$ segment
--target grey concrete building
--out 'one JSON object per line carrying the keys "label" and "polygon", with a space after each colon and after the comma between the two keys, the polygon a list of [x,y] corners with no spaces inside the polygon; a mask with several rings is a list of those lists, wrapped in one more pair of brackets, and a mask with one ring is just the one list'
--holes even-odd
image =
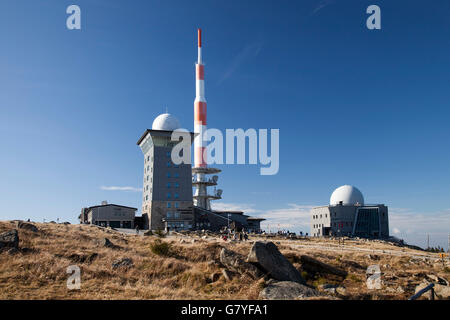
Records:
{"label": "grey concrete building", "polygon": [[[252,217],[245,215],[241,212],[212,210],[209,206],[204,207],[195,205],[193,199],[206,199],[208,204],[210,199],[221,199],[220,194],[208,195],[193,195],[193,185],[198,189],[199,184],[213,186],[217,184],[217,176],[207,180],[198,179],[199,173],[217,173],[221,170],[208,168],[193,170],[190,162],[176,165],[172,162],[171,155],[173,148],[179,141],[171,141],[173,131],[180,128],[179,121],[172,115],[165,113],[155,118],[151,129],[146,130],[137,143],[144,155],[144,165],[142,203],[142,218],[136,219],[145,229],[156,230],[188,230],[205,229],[217,231],[233,222],[237,229],[244,229],[251,232],[260,232],[260,222],[266,219]],[[187,133],[193,143],[195,133]],[[200,170],[210,170],[205,172]]]}
{"label": "grey concrete building", "polygon": [[[142,214],[148,222],[145,226],[146,229],[157,230],[163,230],[168,227],[172,229],[176,227],[184,229],[192,228],[193,220],[192,168],[191,164],[184,163],[179,165],[174,164],[171,159],[171,154],[173,147],[179,142],[170,140],[173,131],[180,128],[178,120],[170,114],[166,113],[159,116],[153,122],[152,129],[147,129],[137,143],[141,149],[144,155],[143,194]],[[192,143],[194,134],[190,133]]]}
{"label": "grey concrete building", "polygon": [[356,188],[352,186],[346,185],[338,188],[334,191],[330,199],[330,205],[326,206],[316,207],[311,210],[311,236],[353,236],[369,238],[389,238],[389,230],[388,207],[383,204],[364,204],[364,199],[362,193]]}
{"label": "grey concrete building", "polygon": [[82,209],[79,217],[80,223],[85,224],[93,224],[106,227],[119,228],[134,228],[135,214],[138,208],[134,208],[120,205],[113,204],[109,204],[105,201],[100,205],[94,206]]}

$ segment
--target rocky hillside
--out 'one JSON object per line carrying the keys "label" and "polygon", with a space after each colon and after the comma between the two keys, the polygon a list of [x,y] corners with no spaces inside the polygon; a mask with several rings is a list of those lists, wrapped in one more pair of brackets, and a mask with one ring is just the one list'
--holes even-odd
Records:
{"label": "rocky hillside", "polygon": [[[450,265],[448,261],[439,259],[438,254],[427,254],[422,251],[381,242],[354,240],[348,240],[342,245],[336,240],[310,239],[291,240],[258,238],[252,237],[246,242],[224,241],[214,234],[177,234],[168,236],[123,234],[117,231],[84,225],[27,223],[6,221],[0,223],[0,299],[406,299],[428,283],[435,283],[437,299],[450,299],[450,290],[448,284]],[[374,265],[382,272],[378,290],[375,282],[370,282],[372,289],[367,286],[367,268]],[[69,277],[68,266],[71,273],[78,267],[80,271],[80,289],[69,290],[67,284]],[[378,269],[371,267],[371,274]]]}

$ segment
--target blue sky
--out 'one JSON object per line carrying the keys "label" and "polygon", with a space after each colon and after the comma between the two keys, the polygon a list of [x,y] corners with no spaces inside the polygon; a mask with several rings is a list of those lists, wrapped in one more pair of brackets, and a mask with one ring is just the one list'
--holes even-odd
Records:
{"label": "blue sky", "polygon": [[[308,211],[311,206],[327,204],[333,190],[343,184],[353,184],[362,191],[367,203],[384,203],[390,207],[392,233],[423,246],[429,232],[432,244],[447,247],[447,236],[450,231],[450,148],[449,102],[450,98],[450,26],[448,22],[449,1],[255,1],[239,1],[3,0],[0,4],[0,171],[1,219],[66,220],[75,222],[81,207],[99,204],[102,200],[141,208],[140,192],[102,190],[102,186],[142,188],[142,157],[136,141],[157,115],[167,110],[178,117],[184,127],[193,130],[194,71],[196,27],[204,30],[204,59],[206,66],[206,95],[208,102],[208,125],[222,130],[229,128],[280,128],[280,170],[276,176],[261,176],[256,165],[223,165],[219,181],[224,193],[218,208],[241,208],[252,214],[270,218],[266,224],[309,233]],[[373,3],[381,7],[382,30],[367,30],[365,9]],[[80,5],[82,17],[82,30],[68,30],[66,8],[71,4]]]}

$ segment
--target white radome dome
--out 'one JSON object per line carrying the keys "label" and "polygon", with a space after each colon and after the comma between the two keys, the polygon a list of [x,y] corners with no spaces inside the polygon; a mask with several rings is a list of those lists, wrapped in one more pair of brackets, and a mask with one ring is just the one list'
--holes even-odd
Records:
{"label": "white radome dome", "polygon": [[164,113],[155,118],[152,125],[152,130],[158,130],[173,131],[180,128],[180,124],[177,118],[172,115],[168,113]]}
{"label": "white radome dome", "polygon": [[332,194],[330,198],[330,205],[339,205],[341,201],[343,205],[354,205],[358,204],[360,205],[364,205],[364,198],[361,192],[356,187],[349,185],[345,185],[336,189]]}

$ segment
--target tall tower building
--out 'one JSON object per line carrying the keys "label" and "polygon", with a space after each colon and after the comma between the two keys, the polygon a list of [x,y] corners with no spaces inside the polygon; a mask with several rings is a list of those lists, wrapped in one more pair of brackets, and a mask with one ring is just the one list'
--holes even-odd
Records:
{"label": "tall tower building", "polygon": [[198,29],[198,59],[196,65],[196,95],[194,103],[194,131],[196,135],[194,142],[194,167],[192,171],[193,178],[192,183],[195,188],[194,199],[194,204],[198,207],[211,211],[210,200],[214,200],[221,199],[222,190],[215,190],[212,194],[208,193],[208,186],[216,186],[218,179],[217,175],[207,179],[207,175],[219,173],[222,170],[215,168],[207,167],[206,148],[206,144],[204,140],[204,135],[207,128],[207,105],[205,95],[205,77],[204,66],[202,58],[202,38],[201,29]]}
{"label": "tall tower building", "polygon": [[[192,209],[193,205],[192,182],[191,164],[185,164],[175,165],[171,159],[171,154],[172,148],[179,142],[170,140],[173,131],[180,128],[179,121],[170,114],[166,113],[158,116],[154,121],[152,125],[152,129],[147,129],[137,143],[141,149],[144,155],[143,201],[142,210],[143,216],[147,216],[145,228],[152,230],[179,229],[187,229],[191,227],[193,223]],[[191,142],[193,138],[193,133],[191,133]]]}

